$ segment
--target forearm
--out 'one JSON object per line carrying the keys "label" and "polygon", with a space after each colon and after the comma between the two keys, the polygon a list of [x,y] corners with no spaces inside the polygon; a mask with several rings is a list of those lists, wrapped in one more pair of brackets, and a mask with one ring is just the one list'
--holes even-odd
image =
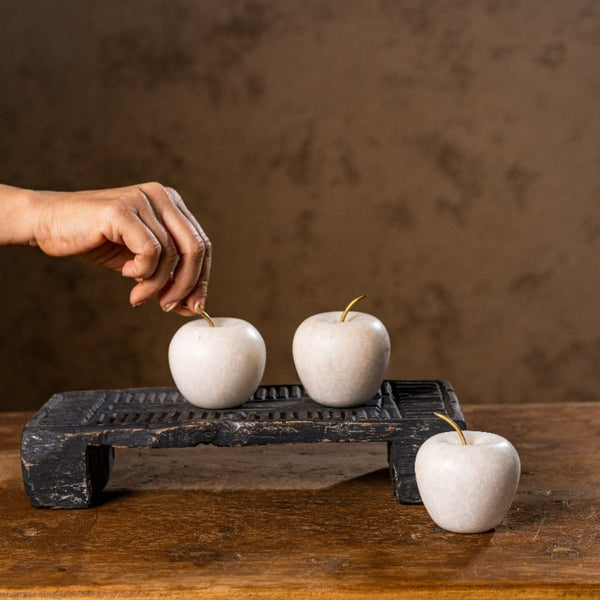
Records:
{"label": "forearm", "polygon": [[34,232],[37,216],[35,192],[28,190],[0,184],[0,246],[11,245],[36,245]]}

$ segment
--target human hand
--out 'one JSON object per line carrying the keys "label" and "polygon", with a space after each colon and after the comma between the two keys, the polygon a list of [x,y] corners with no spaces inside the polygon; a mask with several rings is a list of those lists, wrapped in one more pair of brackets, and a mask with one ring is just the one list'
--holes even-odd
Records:
{"label": "human hand", "polygon": [[118,271],[137,282],[130,293],[130,303],[136,307],[156,296],[164,311],[173,311],[186,316],[201,313],[205,306],[212,254],[212,247],[210,241],[197,221],[185,205],[181,197],[174,189],[153,182],[121,188],[75,192],[35,192],[36,219],[30,244],[39,246],[42,251],[51,256],[66,256],[79,255],[95,263]]}

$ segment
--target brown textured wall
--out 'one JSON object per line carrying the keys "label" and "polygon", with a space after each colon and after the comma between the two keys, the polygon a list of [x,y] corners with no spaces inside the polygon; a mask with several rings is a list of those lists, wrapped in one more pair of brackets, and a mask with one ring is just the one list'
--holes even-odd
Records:
{"label": "brown textured wall", "polygon": [[[311,313],[342,308],[355,294],[368,293],[361,308],[382,318],[392,336],[391,378],[450,378],[463,402],[597,400],[600,335],[598,259],[600,237],[600,5],[592,0],[306,1],[141,0],[125,1],[10,0],[0,3],[0,182],[37,188],[72,189],[114,186],[155,179],[178,188],[216,245],[208,309],[213,315],[246,317],[263,332],[269,353],[265,383],[297,381],[291,358],[291,339],[298,322]],[[161,313],[155,305],[129,309],[127,281],[76,259],[48,259],[32,248],[0,248],[2,408],[37,408],[52,392],[63,389],[171,384],[165,354],[171,336],[184,319]]]}

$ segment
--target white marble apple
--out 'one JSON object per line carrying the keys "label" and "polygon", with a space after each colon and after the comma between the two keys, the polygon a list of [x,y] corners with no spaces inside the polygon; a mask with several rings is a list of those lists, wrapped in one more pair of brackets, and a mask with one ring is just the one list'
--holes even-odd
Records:
{"label": "white marble apple", "polygon": [[482,533],[495,528],[505,517],[513,501],[520,478],[520,461],[517,451],[509,441],[496,434],[469,430],[462,432],[452,420],[436,413],[441,418],[450,423],[458,432],[438,433],[427,439],[418,450],[415,463],[416,480],[423,504],[433,521],[441,528],[455,533]]}
{"label": "white marble apple", "polygon": [[263,376],[266,360],[266,349],[264,341],[258,330],[246,321],[234,318],[211,318],[204,312],[203,318],[190,321],[177,330],[170,343],[168,353],[169,364],[174,382],[181,393],[191,404],[208,409],[221,409],[239,406],[248,400],[256,390]]}
{"label": "white marble apple", "polygon": [[387,330],[380,320],[369,314],[350,311],[351,307],[365,295],[362,295],[352,301],[344,311],[320,313],[307,318],[298,326],[293,339],[293,360],[301,382],[310,397],[316,402],[329,407],[350,407],[362,404],[373,398],[382,383],[388,366],[390,355],[390,340]]}

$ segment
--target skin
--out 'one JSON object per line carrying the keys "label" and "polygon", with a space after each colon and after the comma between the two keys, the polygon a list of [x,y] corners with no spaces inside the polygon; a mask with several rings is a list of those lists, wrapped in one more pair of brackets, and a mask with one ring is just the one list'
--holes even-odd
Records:
{"label": "skin", "polygon": [[47,255],[57,257],[80,256],[92,262],[119,272],[136,281],[129,299],[132,306],[138,306],[155,297],[164,311],[172,311],[185,316],[202,313],[205,305],[213,249],[210,241],[177,192],[156,182],[126,187],[102,190],[67,192],[36,191],[0,185],[0,245],[22,245],[37,246]]}

